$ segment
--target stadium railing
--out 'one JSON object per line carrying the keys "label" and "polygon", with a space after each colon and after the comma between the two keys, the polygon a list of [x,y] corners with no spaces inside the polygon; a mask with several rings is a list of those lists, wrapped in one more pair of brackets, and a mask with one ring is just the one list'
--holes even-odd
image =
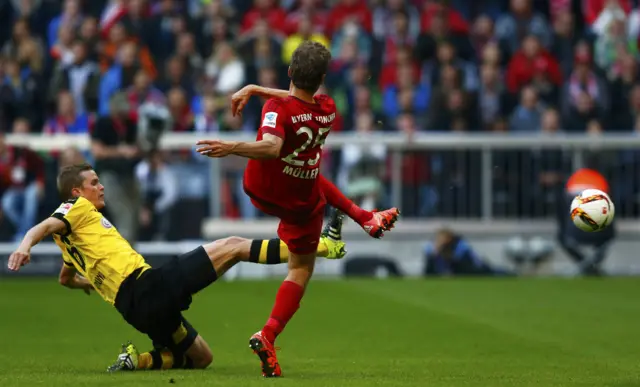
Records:
{"label": "stadium railing", "polygon": [[[396,133],[378,133],[365,136],[355,133],[333,133],[326,141],[325,150],[338,150],[347,145],[360,145],[367,148],[380,143],[386,145],[390,179],[384,182],[391,204],[404,208],[403,201],[412,194],[403,180],[403,156],[408,152],[423,152],[428,155],[456,153],[453,164],[465,168],[468,176],[478,177],[474,187],[463,187],[461,196],[453,198],[453,202],[478,201],[478,210],[472,214],[461,212],[450,214],[434,213],[427,217],[403,218],[402,223],[386,240],[385,248],[392,252],[398,248],[394,241],[401,240],[410,241],[411,253],[419,257],[422,245],[436,229],[444,224],[451,226],[457,231],[476,240],[507,238],[515,234],[543,236],[552,241],[557,225],[550,212],[541,211],[532,216],[527,215],[528,209],[514,215],[501,213],[500,194],[495,182],[498,174],[506,170],[516,176],[534,176],[537,170],[528,161],[537,158],[547,164],[544,169],[557,169],[564,163],[546,151],[564,151],[571,171],[584,165],[590,154],[611,151],[618,155],[628,152],[631,156],[631,167],[624,169],[614,162],[612,169],[613,180],[633,182],[638,188],[640,172],[633,164],[640,153],[640,136],[626,135],[583,136],[579,135],[546,135],[532,134],[514,135],[459,133],[420,133],[411,137]],[[231,235],[240,235],[251,238],[270,238],[275,236],[276,221],[272,219],[232,220],[221,218],[222,207],[219,193],[226,166],[220,159],[211,159],[211,188],[210,197],[211,217],[202,224],[203,238],[209,240]],[[7,134],[6,143],[30,148],[43,152],[58,151],[72,147],[87,151],[91,144],[87,135],[23,135]],[[160,147],[166,150],[194,149],[197,139],[216,137],[225,140],[255,140],[254,135],[168,133],[161,138]],[[136,248],[144,255],[178,254],[188,251],[197,241],[186,241],[179,243],[155,242],[137,243]],[[37,264],[26,273],[54,273],[60,266],[48,259],[60,253],[52,243],[44,243],[34,248]],[[513,190],[515,200],[520,203],[526,195],[537,203],[538,195],[545,194],[545,189],[529,179],[530,185],[522,188],[519,181],[506,181],[506,191]],[[348,222],[344,230],[345,238],[352,242],[350,253],[369,248],[369,241],[353,222]],[[640,230],[640,223],[631,216],[617,222],[619,235],[633,241]],[[450,181],[446,180],[433,187],[442,198],[447,198]],[[14,243],[0,244],[0,255],[6,258],[15,247]],[[444,176],[449,176],[452,172],[444,168]],[[617,202],[617,210],[626,203]],[[0,269],[0,278],[6,270]],[[603,155],[602,164],[608,163]],[[408,266],[416,263],[408,260]],[[431,165],[432,174],[436,166]]]}
{"label": "stadium railing", "polygon": [[[442,199],[448,194],[446,190],[454,185],[448,183],[446,174],[464,169],[467,178],[475,178],[473,183],[465,182],[466,192],[457,192],[456,201],[463,203],[477,201],[475,210],[461,211],[454,209],[447,215],[429,214],[423,216],[469,219],[489,221],[503,217],[516,219],[529,217],[526,210],[519,216],[505,216],[495,209],[499,206],[495,194],[502,194],[496,188],[496,173],[520,176],[520,180],[503,180],[503,194],[519,189],[532,191],[515,194],[516,200],[524,202],[524,196],[529,196],[527,205],[538,205],[530,196],[535,195],[538,177],[533,175],[545,170],[567,168],[574,170],[584,166],[586,154],[595,152],[640,150],[640,136],[628,135],[614,135],[592,136],[561,134],[554,135],[526,134],[509,135],[464,133],[419,133],[410,137],[402,134],[385,132],[365,136],[355,133],[335,133],[328,137],[325,149],[339,149],[347,145],[360,145],[364,147],[381,144],[386,145],[389,168],[387,187],[388,201],[401,209],[407,196],[403,189],[403,153],[408,151],[437,153],[444,157],[437,161],[431,160],[431,164],[450,164],[441,172],[446,176],[440,176],[440,183],[429,185]],[[83,150],[89,149],[90,139],[85,135],[55,135],[51,136],[10,134],[5,138],[9,144],[24,146],[40,151],[53,151],[73,147]],[[254,140],[254,135],[222,134],[167,133],[161,138],[160,147],[166,150],[194,149],[196,140],[206,137],[214,137],[224,140]],[[220,160],[211,159],[210,200],[211,218],[220,218],[222,213],[221,195],[214,194],[220,190],[224,167]],[[616,166],[620,163],[614,162],[611,168],[615,177],[628,176],[630,180],[638,177],[637,171],[632,163],[624,172]],[[550,216],[544,211],[532,211],[536,218]],[[564,156],[543,153],[562,150]],[[530,160],[537,158],[538,165]]]}

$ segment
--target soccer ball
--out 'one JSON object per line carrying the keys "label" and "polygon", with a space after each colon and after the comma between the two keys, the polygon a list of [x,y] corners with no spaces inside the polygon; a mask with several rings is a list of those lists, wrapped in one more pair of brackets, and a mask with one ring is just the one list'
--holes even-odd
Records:
{"label": "soccer ball", "polygon": [[615,215],[615,207],[609,196],[603,191],[595,189],[586,189],[573,199],[571,206],[570,216],[574,224],[581,230],[587,232],[597,232],[603,230],[611,224]]}

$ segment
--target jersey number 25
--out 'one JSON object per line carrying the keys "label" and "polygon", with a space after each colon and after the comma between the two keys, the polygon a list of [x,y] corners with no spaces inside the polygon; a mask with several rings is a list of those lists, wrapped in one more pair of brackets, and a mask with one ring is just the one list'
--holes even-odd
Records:
{"label": "jersey number 25", "polygon": [[[319,162],[321,155],[321,151],[331,127],[325,128],[319,128],[318,133],[314,140],[314,133],[309,127],[302,127],[296,131],[296,135],[306,135],[308,138],[301,146],[281,160],[293,166],[302,167],[306,163],[311,166],[315,165]],[[312,143],[313,142],[312,148],[320,147],[319,148],[314,159],[302,160],[297,159],[300,153],[304,152]]]}

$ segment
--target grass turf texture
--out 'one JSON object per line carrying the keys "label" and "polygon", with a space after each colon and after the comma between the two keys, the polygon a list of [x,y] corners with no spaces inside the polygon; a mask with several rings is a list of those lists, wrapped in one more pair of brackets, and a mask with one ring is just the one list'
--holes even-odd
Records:
{"label": "grass turf texture", "polygon": [[248,349],[248,337],[260,328],[267,317],[279,282],[219,282],[194,298],[194,303],[186,315],[214,350],[214,365],[205,371],[174,371],[107,374],[105,369],[116,357],[122,342],[132,338],[141,350],[149,349],[149,341],[127,326],[117,313],[95,295],[88,297],[81,292],[64,289],[53,279],[3,279],[0,283],[0,349],[0,386],[155,386],[173,383],[177,386],[431,386],[600,386],[640,386],[640,282],[636,279],[556,280],[377,280],[315,281],[311,285],[300,310],[278,342],[282,349],[278,354],[286,378],[266,381],[260,376],[258,360]]}

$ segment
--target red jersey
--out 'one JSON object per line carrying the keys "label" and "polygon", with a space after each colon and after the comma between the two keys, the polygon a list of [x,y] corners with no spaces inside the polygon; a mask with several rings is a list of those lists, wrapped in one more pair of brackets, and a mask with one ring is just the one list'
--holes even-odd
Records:
{"label": "red jersey", "polygon": [[326,95],[314,96],[316,103],[309,103],[291,96],[284,99],[269,99],[263,107],[261,125],[256,136],[259,142],[265,133],[281,137],[284,141],[279,158],[267,160],[249,160],[244,174],[244,187],[247,194],[264,205],[276,209],[272,212],[282,212],[294,217],[308,214],[324,208],[325,201],[317,181],[320,171],[323,144],[336,118],[336,107],[332,98]]}

